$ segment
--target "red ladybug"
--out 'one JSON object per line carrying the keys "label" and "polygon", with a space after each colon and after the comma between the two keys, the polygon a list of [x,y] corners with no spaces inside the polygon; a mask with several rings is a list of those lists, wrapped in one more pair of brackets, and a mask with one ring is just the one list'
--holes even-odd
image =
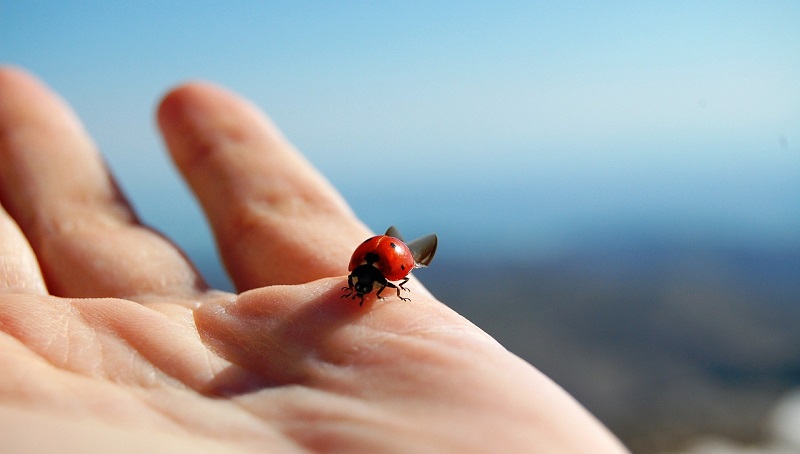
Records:
{"label": "red ladybug", "polygon": [[[363,305],[364,296],[377,289],[376,296],[381,299],[381,293],[387,286],[396,289],[397,295],[402,301],[410,300],[401,296],[400,289],[408,291],[403,285],[409,280],[408,275],[412,269],[427,266],[432,260],[438,244],[438,239],[435,234],[431,234],[405,244],[398,230],[393,226],[387,230],[385,235],[374,236],[366,240],[357,247],[352,256],[349,265],[348,286],[341,289],[349,291],[341,298],[360,298],[359,305]],[[401,281],[396,285],[390,281]]]}

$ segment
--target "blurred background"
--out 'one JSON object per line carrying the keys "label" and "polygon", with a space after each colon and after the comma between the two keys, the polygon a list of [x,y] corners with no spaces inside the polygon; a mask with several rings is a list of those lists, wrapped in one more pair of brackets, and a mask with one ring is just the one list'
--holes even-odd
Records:
{"label": "blurred background", "polygon": [[800,429],[800,406],[790,392],[800,385],[800,24],[800,2],[722,2],[217,2],[205,1],[73,2],[0,0],[0,62],[27,68],[64,96],[80,115],[144,220],[178,242],[213,284],[230,289],[199,209],[170,163],[155,127],[154,108],[166,89],[189,79],[205,79],[227,86],[256,102],[343,193],[360,217],[378,232],[395,223],[410,238],[436,230],[441,246],[432,267],[415,273],[443,300],[560,383],[637,452],[702,452],[707,449],[785,448]]}

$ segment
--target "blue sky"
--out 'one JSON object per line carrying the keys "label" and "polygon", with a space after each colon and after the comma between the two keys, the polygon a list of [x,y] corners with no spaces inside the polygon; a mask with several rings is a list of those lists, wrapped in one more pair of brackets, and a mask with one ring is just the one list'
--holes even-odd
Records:
{"label": "blue sky", "polygon": [[676,231],[683,234],[799,245],[800,213],[800,2],[227,2],[196,1],[156,2],[19,2],[0,0],[0,61],[30,68],[58,91],[78,110],[145,220],[175,237],[194,255],[210,248],[199,212],[165,156],[154,125],[153,112],[159,97],[171,86],[188,79],[210,79],[245,94],[268,112],[294,143],[333,181],[374,229],[394,222],[417,234],[436,229],[451,245],[499,243],[501,253],[559,251],[590,232],[612,235],[631,229]]}

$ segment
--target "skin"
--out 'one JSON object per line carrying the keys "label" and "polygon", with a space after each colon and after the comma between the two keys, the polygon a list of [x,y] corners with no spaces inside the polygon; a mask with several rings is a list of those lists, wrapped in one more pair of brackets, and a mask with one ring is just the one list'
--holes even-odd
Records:
{"label": "skin", "polygon": [[188,83],[169,92],[158,107],[158,122],[172,158],[204,209],[225,265],[239,293],[231,294],[208,288],[186,257],[166,238],[139,223],[92,142],[68,106],[33,76],[13,67],[0,69],[0,441],[6,451],[143,452],[253,451],[288,452],[625,452],[620,443],[560,387],[410,280],[411,301],[401,303],[390,291],[382,302],[369,297],[363,307],[340,297],[351,252],[372,233],[357,219],[337,192],[281,135],[261,112],[232,93],[206,83]]}

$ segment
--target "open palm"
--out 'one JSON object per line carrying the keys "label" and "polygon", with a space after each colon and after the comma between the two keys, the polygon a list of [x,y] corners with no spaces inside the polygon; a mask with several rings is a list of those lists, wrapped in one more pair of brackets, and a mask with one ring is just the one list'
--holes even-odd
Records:
{"label": "open palm", "polygon": [[0,432],[4,449],[17,450],[225,450],[396,452],[622,451],[617,441],[559,387],[411,281],[412,301],[402,303],[395,297],[358,304],[340,297],[350,253],[369,233],[334,190],[253,106],[224,90],[202,83],[187,84],[167,94],[158,111],[159,125],[174,160],[203,207],[214,232],[222,258],[239,294],[210,290],[184,255],[168,240],[140,224],[77,119],[63,102],[26,72],[9,68],[0,70]]}

